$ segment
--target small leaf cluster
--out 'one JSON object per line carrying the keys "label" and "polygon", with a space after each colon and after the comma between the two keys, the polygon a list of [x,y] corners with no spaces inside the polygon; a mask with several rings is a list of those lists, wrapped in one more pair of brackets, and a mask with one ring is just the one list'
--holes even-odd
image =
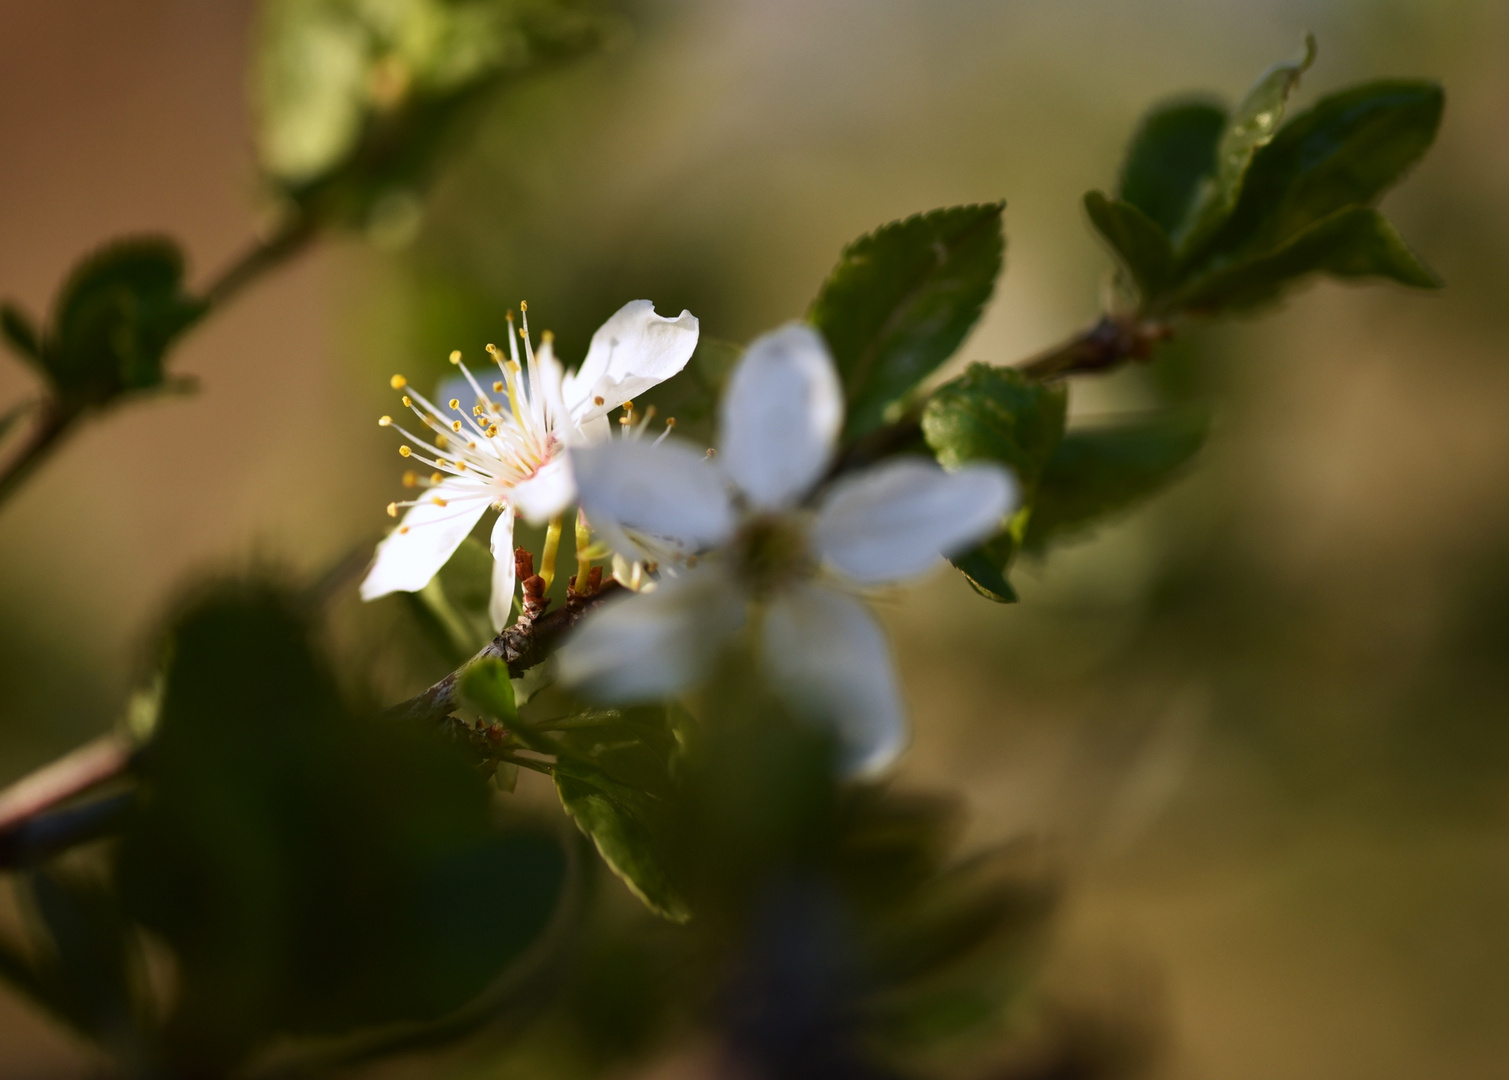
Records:
{"label": "small leaf cluster", "polygon": [[68,415],[106,406],[127,394],[152,391],[175,385],[163,366],[168,348],[205,313],[206,303],[187,290],[183,254],[170,239],[153,237],[116,241],[81,260],[61,289],[46,328],[41,328],[15,304],[0,306],[0,330],[13,351],[47,381],[57,411]]}
{"label": "small leaf cluster", "polygon": [[595,50],[612,34],[613,23],[598,9],[570,0],[270,0],[263,9],[254,79],[259,155],[264,173],[278,195],[302,218],[384,234],[402,234],[419,210],[418,196],[426,187],[456,131],[504,80]]}
{"label": "small leaf cluster", "polygon": [[1352,87],[1327,96],[1284,123],[1288,100],[1316,54],[1309,38],[1302,57],[1270,68],[1231,112],[1210,101],[1181,100],[1157,107],[1146,117],[1129,148],[1115,196],[1092,190],[1083,200],[1090,221],[1113,252],[1141,318],[1167,320],[1184,314],[1202,316],[1241,311],[1270,304],[1310,275],[1324,274],[1339,278],[1380,278],[1424,289],[1438,288],[1441,280],[1409,248],[1374,204],[1429,149],[1439,126],[1445,101],[1440,86],[1428,81],[1385,80]]}

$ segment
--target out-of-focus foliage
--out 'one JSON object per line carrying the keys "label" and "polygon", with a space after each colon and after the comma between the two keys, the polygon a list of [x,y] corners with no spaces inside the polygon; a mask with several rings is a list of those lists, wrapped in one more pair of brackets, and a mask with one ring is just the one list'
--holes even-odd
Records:
{"label": "out-of-focus foliage", "polygon": [[380,238],[401,238],[411,232],[420,209],[418,200],[457,124],[506,79],[596,49],[615,26],[598,8],[573,0],[272,0],[264,6],[254,79],[260,162],[269,181],[300,213],[320,222],[370,229]]}
{"label": "out-of-focus foliage", "polygon": [[[497,823],[485,780],[459,748],[420,730],[400,729],[348,704],[310,638],[306,619],[290,597],[264,585],[223,587],[194,605],[173,630],[157,728],[140,767],[136,801],[106,880],[91,884],[37,876],[32,888],[47,936],[36,968],[22,971],[21,984],[55,1012],[131,1062],[200,1075],[221,1073],[280,1036],[340,1035],[393,1023],[417,1024],[450,1014],[483,992],[544,931],[565,885],[565,861],[559,841],[546,831]],[[149,930],[171,953],[176,985],[169,1001],[155,1000],[139,964],[138,926]]]}
{"label": "out-of-focus foliage", "polygon": [[83,258],[60,290],[47,330],[41,331],[19,307],[7,303],[0,312],[0,326],[10,347],[48,381],[60,412],[70,415],[86,408],[106,406],[128,392],[157,390],[170,382],[162,364],[170,344],[205,312],[205,305],[186,290],[184,258],[174,241],[156,237],[116,241]]}
{"label": "out-of-focus foliage", "polygon": [[1444,95],[1437,84],[1388,79],[1334,93],[1280,127],[1288,97],[1315,54],[1308,39],[1304,58],[1269,69],[1230,116],[1217,125],[1218,107],[1185,101],[1161,107],[1148,115],[1129,149],[1116,200],[1094,191],[1084,196],[1087,213],[1116,256],[1144,317],[1165,319],[1185,313],[1207,315],[1269,304],[1308,275],[1324,273],[1343,278],[1381,277],[1419,288],[1438,288],[1439,280],[1405,245],[1392,225],[1371,206],[1430,147],[1440,122]]}

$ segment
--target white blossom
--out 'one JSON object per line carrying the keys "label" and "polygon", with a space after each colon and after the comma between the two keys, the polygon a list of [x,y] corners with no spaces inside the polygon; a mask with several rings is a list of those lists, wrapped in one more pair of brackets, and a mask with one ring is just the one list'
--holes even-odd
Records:
{"label": "white blossom", "polygon": [[906,744],[907,730],[901,696],[884,636],[857,591],[914,578],[996,530],[1018,502],[1015,482],[1005,469],[980,463],[948,473],[926,458],[896,457],[823,487],[843,421],[842,388],[826,344],[810,325],[790,324],[755,341],[732,374],[721,408],[719,451],[712,458],[678,441],[573,447],[570,453],[581,505],[597,534],[623,558],[660,562],[664,573],[653,590],[609,602],[585,620],[560,653],[561,679],[588,697],[624,703],[662,698],[695,685],[730,639],[750,624],[763,663],[795,710],[836,729],[846,773],[874,773],[889,764]]}
{"label": "white blossom", "polygon": [[421,425],[413,431],[385,416],[380,423],[395,427],[406,440],[399,453],[432,469],[427,477],[414,470],[405,474],[404,485],[424,492],[413,499],[389,504],[390,515],[407,508],[398,527],[381,543],[360,591],[363,599],[423,588],[445,563],[490,506],[500,511],[489,542],[495,560],[490,615],[497,630],[506,625],[514,591],[513,521],[516,513],[537,524],[561,514],[577,497],[567,449],[607,439],[610,432],[609,412],[682,370],[698,341],[698,320],[685,310],[675,320],[658,316],[651,301],[637,300],[625,305],[595,333],[580,369],[567,375],[554,355],[552,336],[544,333],[538,351],[532,346],[527,321],[515,335],[510,312],[508,352],[488,346],[501,378],[480,380],[452,353],[471,391],[436,405],[411,388],[401,375],[391,381]]}

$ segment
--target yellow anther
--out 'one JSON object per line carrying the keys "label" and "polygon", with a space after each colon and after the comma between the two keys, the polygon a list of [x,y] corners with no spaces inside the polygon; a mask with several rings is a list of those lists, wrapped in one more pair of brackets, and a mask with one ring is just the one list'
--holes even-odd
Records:
{"label": "yellow anther", "polygon": [[[491,355],[496,357],[501,351],[496,344],[490,343],[485,346],[485,350]],[[509,319],[511,321],[512,317],[510,312]]]}
{"label": "yellow anther", "polygon": [[390,386],[397,391],[407,385],[407,381],[402,375],[396,374],[390,378]]}
{"label": "yellow anther", "polygon": [[379,418],[379,426],[384,427],[390,426],[392,423],[392,416],[384,415]]}
{"label": "yellow anther", "polygon": [[406,458],[410,456],[412,452],[411,448],[407,445],[401,445],[399,448],[400,455]]}
{"label": "yellow anther", "polygon": [[448,406],[453,410],[458,410],[460,407],[459,399],[455,398],[449,399]]}
{"label": "yellow anther", "polygon": [[446,458],[442,457],[436,457],[436,463],[443,467],[449,466],[451,464]]}
{"label": "yellow anther", "polygon": [[446,435],[441,432],[437,432],[435,436],[435,445],[443,448],[448,446],[449,441]]}
{"label": "yellow anther", "polygon": [[413,488],[417,486],[418,480],[418,474],[413,470],[404,471],[402,478],[402,483],[405,488]]}
{"label": "yellow anther", "polygon": [[527,331],[521,327],[518,331],[519,337],[527,341]]}
{"label": "yellow anther", "polygon": [[520,305],[520,312],[527,312],[527,302],[521,300]]}
{"label": "yellow anther", "polygon": [[554,335],[552,331],[546,330],[542,332],[542,344],[549,344],[553,343]]}
{"label": "yellow anther", "polygon": [[472,413],[474,417],[480,417],[484,411],[482,404],[473,406]]}
{"label": "yellow anther", "polygon": [[390,517],[397,517],[398,508],[396,502],[390,502],[386,508],[387,512]]}
{"label": "yellow anther", "polygon": [[674,428],[676,425],[676,419],[673,417],[667,417],[664,425],[668,428]]}
{"label": "yellow anther", "polygon": [[433,484],[437,484],[441,482],[443,478],[443,474],[437,471],[432,473],[430,477],[430,482]]}
{"label": "yellow anther", "polygon": [[407,394],[402,397],[402,404],[407,408],[413,408],[413,401]]}
{"label": "yellow anther", "polygon": [[498,425],[494,424],[487,429],[487,435],[490,437],[496,437],[499,433]]}
{"label": "yellow anther", "polygon": [[461,362],[462,354],[460,350],[452,350],[449,355],[450,364],[457,365]]}
{"label": "yellow anther", "polygon": [[504,392],[504,384],[502,380],[498,380],[493,382],[493,392]]}
{"label": "yellow anther", "polygon": [[605,403],[605,399],[601,396],[595,396],[593,400],[596,406],[601,406]]}
{"label": "yellow anther", "polygon": [[448,501],[438,496],[432,496],[431,500],[434,505],[444,508],[448,505]]}
{"label": "yellow anther", "polygon": [[407,534],[410,530],[410,526],[404,525],[399,528],[398,532],[401,534]]}
{"label": "yellow anther", "polygon": [[459,433],[462,429],[462,425],[461,421],[457,420],[458,421],[453,421],[451,425],[453,432]]}
{"label": "yellow anther", "polygon": [[456,461],[456,467],[459,472],[464,472],[468,468],[466,461]]}

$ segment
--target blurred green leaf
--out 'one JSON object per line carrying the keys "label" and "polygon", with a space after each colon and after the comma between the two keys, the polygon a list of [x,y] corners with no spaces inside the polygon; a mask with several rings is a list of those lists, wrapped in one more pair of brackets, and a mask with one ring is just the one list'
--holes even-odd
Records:
{"label": "blurred green leaf", "polygon": [[1216,147],[1215,175],[1202,191],[1199,201],[1192,213],[1188,230],[1177,238],[1182,254],[1197,252],[1224,225],[1236,206],[1254,155],[1277,134],[1289,96],[1315,58],[1314,36],[1306,35],[1302,57],[1277,64],[1264,73],[1228,118]]}
{"label": "blurred green leaf", "polygon": [[514,724],[519,717],[513,688],[506,663],[495,657],[486,657],[468,665],[461,674],[461,692],[465,707],[480,713],[505,726]]}
{"label": "blurred green leaf", "polygon": [[227,1068],[276,1034],[338,1033],[375,1024],[433,1020],[472,1000],[535,940],[549,918],[564,880],[563,854],[557,840],[531,831],[497,827],[484,781],[462,750],[430,733],[400,729],[346,705],[296,606],[268,586],[224,587],[194,606],[175,628],[157,733],[141,768],[141,799],[122,841],[117,869],[127,910],[172,948],[182,989],[170,1025],[179,1069],[210,1073]]}
{"label": "blurred green leaf", "polygon": [[1336,212],[1351,206],[1370,205],[1424,154],[1434,140],[1442,115],[1445,95],[1436,83],[1404,81],[1382,81],[1354,87],[1327,97],[1291,121],[1255,156],[1236,210],[1214,245],[1221,252],[1270,250]]}
{"label": "blurred green leaf", "polygon": [[1378,211],[1365,207],[1352,207],[1340,211],[1306,229],[1277,248],[1211,272],[1180,290],[1170,302],[1195,313],[1250,308],[1270,303],[1305,275],[1320,272],[1343,278],[1383,278],[1416,288],[1437,289],[1442,281],[1405,244],[1393,226]]}
{"label": "blurred green leaf", "polygon": [[7,302],[0,306],[0,332],[16,354],[40,370],[46,370],[42,365],[43,356],[41,339],[33,320],[17,305]]}
{"label": "blurred green leaf", "polygon": [[403,233],[418,219],[417,193],[425,186],[456,125],[505,78],[599,47],[610,26],[599,11],[571,0],[275,0],[263,6],[254,76],[259,156],[266,175],[306,214],[322,222]]}
{"label": "blurred green leaf", "polygon": [[[1063,434],[1067,407],[1067,389],[1030,379],[1014,369],[972,364],[962,376],[938,389],[925,407],[921,423],[926,440],[944,468],[955,468],[970,461],[991,461],[1010,467],[1018,480],[1024,509],[1031,507],[1041,474]],[[980,594],[999,602],[1015,602],[1016,596],[1005,575],[1018,546],[1024,516],[1020,511],[1005,531],[952,561]]]}
{"label": "blurred green leaf", "polygon": [[146,1048],[148,1014],[142,999],[144,975],[134,929],[125,918],[117,899],[105,882],[38,871],[27,876],[27,890],[46,938],[40,972],[44,1003],[83,1034],[120,1056],[141,1058]]}
{"label": "blurred green leaf", "polygon": [[1177,477],[1204,442],[1210,422],[1204,410],[1188,409],[1071,430],[1061,440],[1044,470],[1022,544],[1027,550],[1041,553],[1049,543],[1074,535],[1149,497]]}
{"label": "blurred green leaf", "polygon": [[1140,209],[1169,236],[1178,235],[1202,182],[1215,173],[1217,143],[1226,124],[1226,111],[1219,105],[1202,101],[1178,101],[1156,107],[1145,116],[1129,148],[1117,191],[1120,200]]}
{"label": "blurred green leaf", "polygon": [[1001,269],[1005,242],[1001,227],[1002,202],[937,210],[888,224],[849,245],[809,309],[807,318],[823,332],[841,372],[848,404],[846,435],[852,439],[883,424],[888,410],[955,352],[980,315]]}
{"label": "blurred green leaf", "polygon": [[1128,202],[1110,200],[1097,190],[1084,195],[1084,205],[1092,223],[1109,244],[1145,303],[1157,298],[1168,283],[1174,267],[1175,258],[1172,244],[1162,227],[1136,206]]}
{"label": "blurred green leaf", "polygon": [[183,255],[172,240],[148,237],[116,241],[88,256],[77,265],[58,295],[49,334],[41,346],[42,365],[65,407],[102,406],[127,391],[160,388],[166,383],[163,363],[167,347],[205,312],[205,305],[185,291]]}

